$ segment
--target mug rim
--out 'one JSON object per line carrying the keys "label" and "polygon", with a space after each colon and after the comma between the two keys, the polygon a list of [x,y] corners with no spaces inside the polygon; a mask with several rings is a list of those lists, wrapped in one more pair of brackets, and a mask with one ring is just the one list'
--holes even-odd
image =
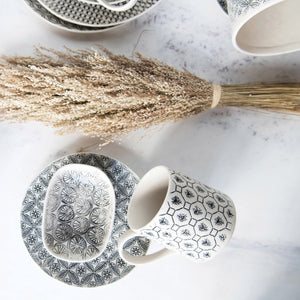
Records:
{"label": "mug rim", "polygon": [[[151,169],[142,177],[133,194],[128,209],[128,223],[130,228],[121,240],[119,247],[120,250],[128,240],[134,236],[143,236],[152,240],[156,240],[163,245],[166,249],[189,256],[195,261],[207,261],[213,258],[230,240],[235,230],[236,224],[236,208],[231,198],[222,192],[206,185],[179,172],[164,166],[158,166]],[[157,180],[154,184],[164,179],[159,176],[155,177],[151,176],[145,179],[148,174],[158,169],[167,171],[168,177],[168,186],[165,190],[157,188],[159,197],[165,191],[165,197],[154,214],[150,205],[149,208],[151,219],[147,221],[147,205],[145,205],[148,201],[155,200],[155,189],[147,188],[137,195],[134,194],[139,188],[139,184],[145,180],[144,184],[150,183],[153,178]],[[139,223],[138,217],[136,224],[132,223],[131,216],[138,216],[146,210],[145,219],[143,214],[141,214],[142,218],[141,226],[133,226]],[[148,262],[147,259],[133,260],[126,258],[131,256],[124,255],[123,259],[131,263],[143,263]],[[180,228],[184,228],[189,231],[185,226],[193,226],[191,233],[187,237],[184,233],[180,233]],[[194,245],[192,249],[186,248],[181,244],[190,240]],[[136,206],[134,210],[131,208],[138,203],[139,199],[143,200],[143,195],[145,201],[140,207]],[[192,193],[190,194],[184,193],[184,188],[193,189],[196,194]],[[166,255],[159,251],[154,253],[155,257],[162,257]],[[174,196],[179,193],[183,201],[178,201]],[[176,235],[161,235],[161,233],[168,233],[168,229]],[[166,223],[163,222],[165,216],[172,219]],[[203,244],[206,242],[209,248],[202,247],[199,243]],[[204,191],[202,195],[199,189],[203,184]],[[212,203],[212,199],[215,203],[214,207],[208,206]],[[179,211],[188,211],[188,216]],[[137,197],[137,203],[132,201],[135,196]],[[179,218],[182,214],[186,219]],[[198,210],[198,212],[194,212],[194,208]],[[216,198],[221,196],[221,200]],[[190,212],[193,210],[194,214]],[[179,223],[187,221],[186,223]]]}
{"label": "mug rim", "polygon": [[[282,45],[266,47],[253,46],[249,46],[247,51],[246,45],[243,47],[242,43],[238,43],[238,37],[241,30],[252,18],[262,13],[266,10],[287,0],[272,0],[266,3],[262,3],[263,7],[249,11],[243,17],[239,17],[233,18],[232,23],[232,42],[235,48],[243,53],[248,55],[261,56],[270,56],[290,53],[295,52],[300,50],[300,40],[297,42],[287,43]],[[293,47],[293,45],[298,45],[298,47]],[[229,16],[230,14],[230,10],[228,10]]]}

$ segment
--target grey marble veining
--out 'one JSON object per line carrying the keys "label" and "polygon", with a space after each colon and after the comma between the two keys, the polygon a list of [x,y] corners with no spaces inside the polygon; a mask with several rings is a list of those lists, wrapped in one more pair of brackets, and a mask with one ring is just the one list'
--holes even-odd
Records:
{"label": "grey marble veining", "polygon": [[[188,299],[226,300],[239,299],[298,299],[300,292],[300,236],[298,232],[300,225],[299,211],[300,177],[300,117],[235,108],[216,108],[180,122],[164,125],[146,132],[142,130],[130,134],[120,143],[114,143],[99,149],[99,139],[80,135],[56,136],[53,129],[33,123],[23,124],[0,123],[0,157],[1,205],[0,221],[2,232],[1,252],[3,259],[0,272],[0,297],[6,299],[86,299],[98,297],[116,299]],[[30,183],[47,164],[64,155],[81,151],[96,152],[116,158],[124,162],[140,176],[153,166],[163,164],[186,174],[228,194],[236,204],[238,218],[235,232],[231,241],[221,254],[209,263],[197,264],[175,255],[150,265],[137,267],[130,275],[110,286],[87,290],[69,287],[51,278],[39,270],[28,254],[21,239],[19,225],[21,202]],[[0,54],[13,55],[30,55],[35,44],[59,49],[64,45],[74,48],[85,48],[100,43],[112,51],[130,56],[136,52],[159,59],[181,69],[185,69],[207,80],[219,83],[244,83],[300,80],[300,52],[272,57],[253,57],[237,52],[231,44],[230,20],[214,0],[164,0],[153,10],[130,23],[110,31],[98,34],[76,34],[57,29],[37,18],[22,1],[10,0],[0,7]]]}

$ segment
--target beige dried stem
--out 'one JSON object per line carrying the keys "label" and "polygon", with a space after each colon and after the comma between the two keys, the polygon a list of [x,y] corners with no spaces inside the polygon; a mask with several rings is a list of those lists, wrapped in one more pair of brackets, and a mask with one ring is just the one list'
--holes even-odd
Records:
{"label": "beige dried stem", "polygon": [[38,121],[56,128],[60,134],[76,132],[100,137],[109,142],[118,139],[124,134],[137,129],[146,128],[167,121],[176,121],[199,113],[217,104],[223,106],[251,107],[285,111],[298,113],[300,109],[299,96],[300,87],[299,83],[286,85],[265,86],[222,86],[214,85],[186,71],[181,71],[156,60],[146,58],[136,53],[136,59],[130,59],[124,56],[114,54],[103,48],[75,51],[67,48],[63,51],[52,50],[41,47],[36,49],[35,57],[11,56],[2,56],[0,62],[0,117],[0,121],[6,120],[15,122],[28,121]]}

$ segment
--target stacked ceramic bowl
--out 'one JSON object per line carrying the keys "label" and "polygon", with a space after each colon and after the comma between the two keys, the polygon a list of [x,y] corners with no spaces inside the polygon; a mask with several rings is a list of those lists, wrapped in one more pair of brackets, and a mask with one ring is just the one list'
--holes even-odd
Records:
{"label": "stacked ceramic bowl", "polygon": [[[139,179],[133,171],[121,162],[108,157],[92,153],[73,154],[60,158],[49,165],[35,178],[29,187],[22,205],[21,220],[22,237],[29,254],[45,273],[58,280],[73,286],[84,287],[92,287],[101,286],[112,283],[122,278],[134,269],[133,265],[127,263],[121,258],[118,248],[119,237],[128,229],[127,214],[128,204]],[[138,237],[128,242],[123,249],[131,255],[145,255],[149,245],[149,241],[142,237]]]}
{"label": "stacked ceramic bowl", "polygon": [[134,19],[140,16],[160,2],[160,0],[24,0],[40,17],[54,25],[61,28],[73,31],[82,32],[99,32],[114,28]]}

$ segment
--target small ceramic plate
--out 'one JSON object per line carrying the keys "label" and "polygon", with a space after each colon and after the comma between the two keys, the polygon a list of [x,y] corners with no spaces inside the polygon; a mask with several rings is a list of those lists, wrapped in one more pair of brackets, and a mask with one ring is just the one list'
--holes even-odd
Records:
{"label": "small ceramic plate", "polygon": [[[128,229],[127,216],[127,210],[130,198],[139,179],[127,166],[118,161],[108,157],[90,153],[82,153],[67,156],[56,160],[43,170],[34,180],[28,188],[26,195],[22,204],[21,217],[21,228],[23,240],[28,251],[35,262],[50,276],[67,284],[82,287],[91,287],[100,286],[114,282],[120,279],[130,272],[135,267],[124,262],[121,258],[118,251],[118,238]],[[42,235],[42,228],[43,210],[45,198],[49,183],[56,171],[69,164],[82,164],[96,167],[103,171],[110,180],[113,186],[115,194],[115,211],[112,232],[108,239],[107,245],[104,251],[97,257],[89,261],[81,262],[71,262],[55,257],[48,251],[43,242]],[[136,238],[129,241],[125,246],[125,250],[134,255],[143,255],[148,251],[149,241],[143,238]]]}
{"label": "small ceramic plate", "polygon": [[226,13],[228,13],[227,6],[227,0],[217,0],[222,8]]}
{"label": "small ceramic plate", "polygon": [[59,18],[51,13],[36,0],[24,0],[31,9],[39,16],[44,20],[58,28],[63,29],[74,32],[89,33],[93,33],[104,32],[112,29],[122,25],[115,25],[103,27],[97,27],[83,26],[71,23],[63,20]]}
{"label": "small ceramic plate", "polygon": [[81,164],[70,164],[60,168],[53,176],[48,185],[43,213],[42,232],[43,243],[48,251],[55,257],[73,262],[77,262],[91,260],[101,254],[105,249],[108,239],[111,234],[115,210],[115,199],[114,190],[110,181],[106,174],[98,168]]}
{"label": "small ceramic plate", "polygon": [[112,11],[96,3],[90,1],[76,0],[38,0],[49,12],[64,20],[75,24],[93,27],[96,26],[96,27],[116,25],[129,21],[141,15],[160,2],[160,0],[138,0],[134,6],[130,9],[125,11],[118,12]]}

